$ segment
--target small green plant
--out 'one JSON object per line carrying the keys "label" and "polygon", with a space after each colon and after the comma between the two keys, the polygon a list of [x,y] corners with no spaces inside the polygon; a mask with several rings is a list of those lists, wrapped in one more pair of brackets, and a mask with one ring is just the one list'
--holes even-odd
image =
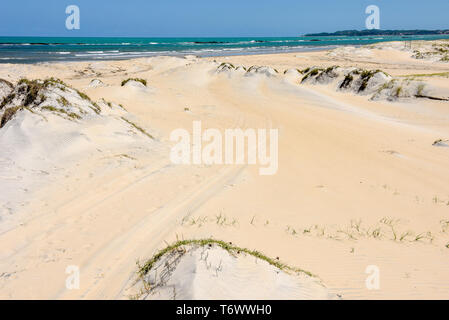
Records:
{"label": "small green plant", "polygon": [[408,237],[412,235],[413,234],[409,231],[406,231],[408,232],[404,232],[403,235],[402,233],[399,239],[399,241],[403,241]]}
{"label": "small green plant", "polygon": [[298,234],[296,230],[292,227],[291,226],[287,226],[286,231],[287,233],[294,236]]}
{"label": "small green plant", "polygon": [[257,217],[253,216],[250,222],[251,225],[254,225],[255,221],[255,218]]}
{"label": "small green plant", "polygon": [[133,157],[128,155],[129,154],[120,154],[116,156],[119,157],[126,158],[132,160],[137,160],[137,159]]}
{"label": "small green plant", "polygon": [[133,122],[129,120],[124,117],[121,117],[122,121],[123,120],[132,126],[140,132],[150,138],[154,140],[154,138],[151,134],[147,133],[144,129],[140,127],[136,124]]}

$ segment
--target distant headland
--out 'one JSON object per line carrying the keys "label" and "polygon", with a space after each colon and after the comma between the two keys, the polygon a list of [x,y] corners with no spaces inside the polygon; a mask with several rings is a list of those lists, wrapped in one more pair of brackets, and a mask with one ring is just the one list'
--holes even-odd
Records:
{"label": "distant headland", "polygon": [[314,33],[304,35],[306,36],[365,36],[375,36],[379,35],[384,36],[391,36],[414,35],[430,35],[449,34],[449,29],[443,30],[385,30],[373,29],[371,30],[351,30],[339,31],[332,33]]}

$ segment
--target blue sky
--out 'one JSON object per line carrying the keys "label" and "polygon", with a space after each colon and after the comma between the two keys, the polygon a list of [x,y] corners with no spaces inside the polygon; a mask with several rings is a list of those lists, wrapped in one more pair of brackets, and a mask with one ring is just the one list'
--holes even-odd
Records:
{"label": "blue sky", "polygon": [[[443,0],[298,0],[141,0],[24,0],[18,1],[2,0],[0,15],[0,36],[72,36],[76,37],[95,36],[176,37],[298,36],[305,33],[365,28],[365,8],[369,5],[374,4],[380,6],[381,20],[381,29],[449,29],[449,0]],[[78,5],[81,11],[81,29],[68,31],[65,27],[65,7],[73,4]]]}

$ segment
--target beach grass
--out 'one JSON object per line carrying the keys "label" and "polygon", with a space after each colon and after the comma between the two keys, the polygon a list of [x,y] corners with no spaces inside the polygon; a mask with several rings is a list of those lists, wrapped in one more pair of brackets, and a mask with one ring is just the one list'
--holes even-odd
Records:
{"label": "beach grass", "polygon": [[12,119],[17,112],[23,108],[23,106],[17,106],[15,107],[7,108],[4,112],[0,120],[0,128],[2,128],[8,121]]}
{"label": "beach grass", "polygon": [[129,124],[137,130],[143,134],[154,140],[155,138],[145,130],[133,122],[129,120],[124,117],[121,117],[121,119]]}
{"label": "beach grass", "polygon": [[274,259],[269,257],[258,251],[236,246],[231,243],[211,238],[205,239],[179,240],[158,251],[155,255],[145,262],[142,266],[138,264],[139,268],[138,271],[138,275],[142,278],[150,271],[159,260],[167,254],[175,251],[185,246],[211,247],[215,245],[225,250],[234,256],[237,254],[243,253],[248,254],[266,262],[273,266],[274,266],[283,271],[289,272],[302,273],[312,277],[317,277],[310,272],[296,267],[293,267],[281,262],[278,258]]}
{"label": "beach grass", "polygon": [[121,83],[121,86],[125,86],[129,81],[134,81],[142,83],[145,86],[147,86],[147,81],[145,79],[137,78],[129,78],[125,80],[124,79]]}

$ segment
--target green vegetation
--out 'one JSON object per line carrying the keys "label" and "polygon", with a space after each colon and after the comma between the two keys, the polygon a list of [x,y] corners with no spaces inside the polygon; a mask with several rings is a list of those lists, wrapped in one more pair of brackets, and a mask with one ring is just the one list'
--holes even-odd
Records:
{"label": "green vegetation", "polygon": [[42,97],[39,94],[42,89],[46,88],[46,83],[38,80],[36,80],[20,79],[18,83],[19,86],[24,85],[21,87],[19,87],[18,92],[22,94],[25,93],[26,95],[24,102],[24,106],[28,106],[35,102],[38,98],[38,97]]}
{"label": "green vegetation", "polygon": [[432,45],[432,50],[434,51],[428,51],[422,52],[418,50],[414,50],[413,58],[418,59],[423,59],[431,57],[436,57],[436,58],[440,57],[440,61],[444,62],[449,61],[449,55],[448,44],[437,43]]}
{"label": "green vegetation", "polygon": [[441,73],[422,74],[418,74],[402,75],[398,77],[403,77],[408,79],[413,80],[413,78],[422,77],[449,77],[449,72],[443,72]]}
{"label": "green vegetation", "polygon": [[251,71],[259,69],[258,68],[258,66],[252,66],[248,68],[247,72],[251,72]]}
{"label": "green vegetation", "polygon": [[0,128],[1,128],[10,120],[11,120],[16,113],[24,107],[22,106],[19,106],[15,107],[7,108],[4,112],[0,120]]}
{"label": "green vegetation", "polygon": [[235,66],[231,63],[228,62],[224,62],[220,64],[218,68],[228,67],[234,69],[235,69]]}
{"label": "green vegetation", "polygon": [[54,85],[58,84],[62,86],[72,88],[67,84],[62,81],[62,80],[51,77],[52,78],[45,79],[44,82],[45,87],[48,87],[50,85]]}
{"label": "green vegetation", "polygon": [[231,243],[226,242],[209,238],[210,239],[188,240],[180,240],[159,251],[142,266],[139,265],[138,275],[142,278],[154,267],[155,263],[167,254],[178,250],[182,250],[184,246],[195,246],[204,247],[206,246],[211,247],[214,245],[218,246],[235,256],[237,254],[243,253],[251,255],[272,265],[284,271],[289,272],[304,273],[312,277],[315,276],[311,273],[301,269],[289,266],[279,261],[278,258],[274,259],[270,258],[258,251],[235,246]]}
{"label": "green vegetation", "polygon": [[128,155],[129,154],[118,154],[120,155],[116,155],[116,157],[120,157],[125,158],[132,160],[137,160],[137,159],[133,157]]}
{"label": "green vegetation", "polygon": [[72,119],[76,119],[78,120],[82,118],[77,114],[72,112],[70,112],[66,111],[65,109],[53,107],[54,106],[44,106],[43,105],[42,110],[46,110],[57,113],[65,115]]}
{"label": "green vegetation", "polygon": [[[378,223],[371,225],[364,225],[361,220],[351,220],[349,224],[340,226],[336,225],[326,226],[317,224],[304,228],[296,228],[290,225],[286,226],[285,232],[289,235],[296,237],[299,236],[309,236],[335,240],[340,241],[347,240],[356,241],[364,239],[388,240],[401,243],[414,242],[432,243],[435,237],[430,231],[423,232],[419,233],[404,229],[400,220],[387,217],[380,219]],[[442,223],[443,233],[445,230]],[[449,229],[449,224],[447,228]]]}
{"label": "green vegetation", "polygon": [[48,121],[47,117],[46,117],[42,114],[38,113],[34,111],[30,108],[28,107],[24,107],[24,110],[26,110],[33,114],[41,117],[46,121]]}
{"label": "green vegetation", "polygon": [[[297,68],[295,69],[298,73],[302,74],[303,72],[299,69]],[[284,69],[284,74],[286,74],[289,70],[290,69],[286,69],[285,71]]]}
{"label": "green vegetation", "polygon": [[445,143],[445,142],[449,142],[449,140],[438,139],[434,141],[432,145],[434,146],[438,146]]}
{"label": "green vegetation", "polygon": [[122,121],[123,120],[132,126],[139,131],[145,135],[149,137],[149,138],[154,140],[154,138],[151,134],[147,133],[144,129],[140,127],[131,121],[125,118],[126,117],[121,117]]}
{"label": "green vegetation", "polygon": [[335,69],[339,68],[339,66],[336,65],[326,68],[324,72],[327,73],[333,72]]}
{"label": "green vegetation", "polygon": [[16,94],[14,93],[12,93],[10,94],[5,97],[0,105],[0,109],[4,108],[5,106],[13,101],[16,96]]}
{"label": "green vegetation", "polygon": [[181,224],[183,226],[196,226],[199,228],[206,224],[207,223],[214,223],[219,226],[222,227],[237,227],[239,223],[237,219],[235,218],[230,219],[226,215],[221,212],[219,214],[213,217],[202,216],[196,217],[192,217],[186,216],[182,219]]}
{"label": "green vegetation", "polygon": [[0,83],[4,83],[5,84],[12,89],[14,88],[13,84],[10,82],[4,79],[0,79]]}
{"label": "green vegetation", "polygon": [[380,72],[385,73],[383,74],[387,75],[386,73],[380,70],[363,70],[361,73],[361,78],[362,82],[358,90],[358,92],[360,92],[364,91],[367,87],[369,80],[376,74]]}
{"label": "green vegetation", "polygon": [[417,96],[421,96],[423,95],[423,91],[425,87],[425,84],[419,84],[417,90]]}
{"label": "green vegetation", "polygon": [[91,98],[84,93],[76,89],[74,89],[82,99],[89,101],[92,104],[88,106],[97,114],[99,114],[101,113],[101,109],[96,102],[92,101]]}
{"label": "green vegetation", "polygon": [[139,78],[129,78],[127,79],[122,81],[121,86],[125,86],[129,81],[134,81],[142,83],[145,86],[147,86],[147,81],[143,79]]}
{"label": "green vegetation", "polygon": [[349,87],[353,81],[354,79],[353,75],[350,73],[348,73],[345,77],[345,78],[342,83],[341,83],[339,88],[341,89],[345,89]]}
{"label": "green vegetation", "polygon": [[70,104],[69,103],[66,98],[65,98],[61,96],[61,97],[57,99],[57,102],[66,107]]}
{"label": "green vegetation", "polygon": [[376,94],[378,94],[382,92],[382,91],[386,89],[390,89],[394,87],[394,85],[396,82],[396,80],[394,79],[390,81],[386,83],[385,83],[377,90]]}
{"label": "green vegetation", "polygon": [[256,72],[260,70],[260,69],[265,67],[266,68],[270,68],[277,73],[279,73],[279,71],[277,69],[266,66],[253,66],[255,65],[252,66],[246,70],[245,68],[245,70],[249,73],[253,71],[254,70]]}
{"label": "green vegetation", "polygon": [[[40,91],[47,88],[52,85],[57,86],[61,91],[66,91],[66,88],[70,88],[76,91],[81,98],[85,100],[88,100],[91,104],[90,108],[98,114],[101,112],[101,108],[87,96],[87,95],[80,91],[72,88],[61,80],[53,78],[50,78],[43,81],[39,80],[33,80],[23,79],[19,80],[18,85],[23,85],[18,90],[19,94],[25,93],[26,97],[24,102],[24,106],[28,106],[38,101],[37,105],[43,103],[46,99],[45,95],[41,94],[40,95]],[[68,101],[63,97],[58,98],[58,102],[65,106],[68,106]]]}
{"label": "green vegetation", "polygon": [[311,69],[308,69],[308,71],[303,70],[305,71],[303,72],[306,72],[305,76],[302,78],[301,82],[303,82],[307,79],[312,76],[316,76],[320,71],[324,71],[323,69],[319,68],[315,68]]}
{"label": "green vegetation", "polygon": [[106,100],[103,98],[102,97],[101,102],[105,104],[111,109],[113,109],[113,106],[111,102]]}
{"label": "green vegetation", "polygon": [[340,66],[332,66],[325,69],[321,68],[307,68],[302,71],[298,70],[301,74],[302,73],[306,75],[302,78],[301,82],[303,82],[308,79],[308,78],[317,76],[317,78],[321,77],[321,76],[325,75],[329,78],[334,78],[338,76],[338,74],[334,72],[335,69],[339,67]]}
{"label": "green vegetation", "polygon": [[[86,94],[69,86],[59,79],[51,78],[43,80],[31,80],[23,78],[17,82],[17,86],[15,87],[11,84],[12,88],[14,91],[5,97],[0,104],[0,109],[1,109],[10,104],[16,99],[20,100],[20,107],[9,108],[9,110],[5,111],[2,117],[3,125],[10,120],[17,110],[24,108],[31,112],[36,113],[32,109],[43,104],[48,98],[45,90],[51,87],[64,91],[70,90],[70,93],[77,93],[81,99],[89,101],[88,107],[92,109],[95,113],[100,114],[101,110],[97,103],[93,102]],[[57,106],[52,106],[48,104],[40,109],[51,111],[70,119],[81,119],[80,115],[76,113],[70,112]],[[69,107],[70,103],[65,96],[59,95],[57,102],[60,106]],[[82,109],[78,107],[81,113],[86,113]],[[0,82],[4,82],[8,84],[9,82],[0,79]],[[109,102],[108,106],[112,106]]]}
{"label": "green vegetation", "polygon": [[403,90],[402,86],[398,86],[395,90],[394,95],[395,97],[399,98]]}

